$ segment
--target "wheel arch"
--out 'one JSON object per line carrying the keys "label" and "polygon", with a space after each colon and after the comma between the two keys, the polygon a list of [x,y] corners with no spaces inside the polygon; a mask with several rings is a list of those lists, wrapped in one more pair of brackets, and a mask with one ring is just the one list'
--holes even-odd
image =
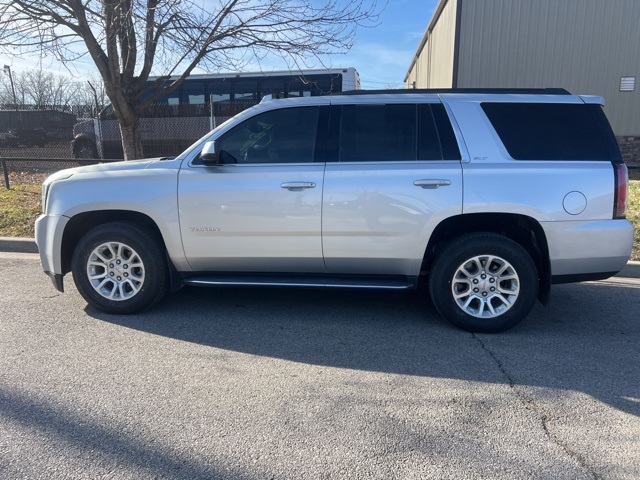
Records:
{"label": "wheel arch", "polygon": [[165,252],[166,261],[169,269],[172,291],[176,291],[179,287],[176,270],[166,250],[166,243],[156,222],[149,216],[141,212],[124,210],[101,210],[99,211],[90,211],[77,214],[72,217],[66,225],[63,234],[61,249],[61,261],[62,273],[65,274],[71,271],[71,264],[73,253],[81,238],[92,229],[100,225],[113,222],[132,222],[145,227],[157,238]]}
{"label": "wheel arch", "polygon": [[532,258],[538,271],[539,281],[539,291],[538,300],[545,305],[548,303],[551,283],[551,274],[548,243],[543,229],[539,222],[533,218],[525,215],[500,213],[475,213],[454,216],[443,220],[434,230],[429,240],[424,256],[421,270],[422,274],[428,273],[434,260],[441,250],[454,239],[462,235],[475,232],[488,232],[502,235],[520,244]]}

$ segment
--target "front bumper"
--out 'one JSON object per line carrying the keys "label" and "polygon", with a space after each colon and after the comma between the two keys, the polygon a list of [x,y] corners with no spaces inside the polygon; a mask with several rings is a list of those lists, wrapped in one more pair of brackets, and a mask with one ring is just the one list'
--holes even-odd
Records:
{"label": "front bumper", "polygon": [[61,215],[41,215],[37,220],[35,224],[35,238],[38,248],[41,262],[44,272],[51,277],[54,285],[59,291],[63,292],[63,279],[64,273],[62,265],[62,241],[64,230],[69,218]]}
{"label": "front bumper", "polygon": [[51,279],[54,286],[58,291],[63,293],[64,291],[63,279],[63,275],[45,271],[45,275],[46,273],[50,278]]}

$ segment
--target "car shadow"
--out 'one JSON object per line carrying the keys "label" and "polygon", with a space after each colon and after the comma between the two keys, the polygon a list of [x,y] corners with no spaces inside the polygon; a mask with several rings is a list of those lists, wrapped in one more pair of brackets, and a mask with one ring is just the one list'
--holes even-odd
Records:
{"label": "car shadow", "polygon": [[440,318],[424,292],[396,292],[344,291],[259,288],[186,288],[167,298],[153,309],[134,316],[108,315],[87,307],[87,314],[103,321],[154,334],[216,348],[310,364],[359,370],[492,383],[506,383],[583,392],[625,412],[640,416],[640,357],[637,346],[640,339],[640,330],[634,313],[640,310],[640,287],[614,278],[609,281],[555,286],[549,309],[538,305],[524,322],[510,331],[495,335],[470,334],[456,329]]}

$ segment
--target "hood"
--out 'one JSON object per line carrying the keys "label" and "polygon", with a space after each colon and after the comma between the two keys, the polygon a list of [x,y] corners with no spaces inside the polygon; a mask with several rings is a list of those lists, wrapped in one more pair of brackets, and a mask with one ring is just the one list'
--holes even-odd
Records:
{"label": "hood", "polygon": [[142,170],[162,162],[172,160],[168,158],[155,158],[129,161],[123,161],[78,167],[61,170],[49,176],[45,181],[45,185],[49,184],[57,180],[66,179],[75,175],[92,174],[99,174],[103,173],[107,174]]}
{"label": "hood", "polygon": [[153,164],[162,160],[162,158],[152,158],[154,159],[149,159],[103,163],[95,165],[83,166],[65,170],[65,172],[75,174],[109,172],[113,172],[137,170],[141,170],[146,168]]}

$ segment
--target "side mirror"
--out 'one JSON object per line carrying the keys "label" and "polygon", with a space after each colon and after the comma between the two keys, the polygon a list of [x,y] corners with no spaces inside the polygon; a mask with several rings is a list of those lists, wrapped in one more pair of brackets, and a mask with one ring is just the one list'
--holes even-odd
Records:
{"label": "side mirror", "polygon": [[218,165],[218,155],[216,151],[216,146],[214,141],[210,141],[205,143],[202,150],[200,154],[201,159],[203,164],[209,166]]}

